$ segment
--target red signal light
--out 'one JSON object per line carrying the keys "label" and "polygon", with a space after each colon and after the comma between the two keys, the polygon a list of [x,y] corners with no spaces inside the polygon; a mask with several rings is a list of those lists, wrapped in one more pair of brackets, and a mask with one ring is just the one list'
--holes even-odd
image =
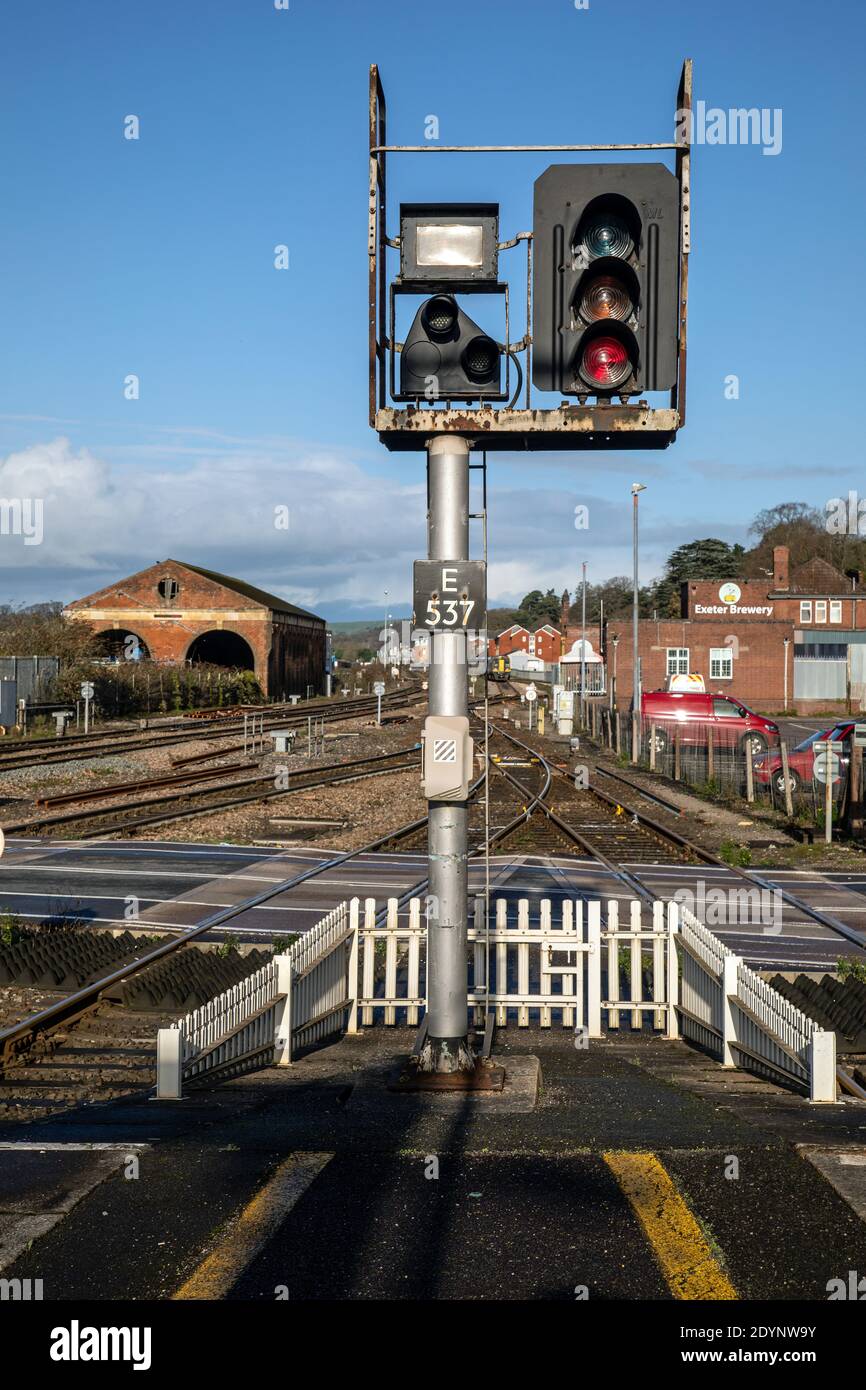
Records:
{"label": "red signal light", "polygon": [[582,355],[580,366],[580,375],[588,384],[602,388],[615,388],[625,382],[632,373],[632,364],[628,351],[622,342],[615,338],[606,336],[600,336],[592,339],[587,345]]}

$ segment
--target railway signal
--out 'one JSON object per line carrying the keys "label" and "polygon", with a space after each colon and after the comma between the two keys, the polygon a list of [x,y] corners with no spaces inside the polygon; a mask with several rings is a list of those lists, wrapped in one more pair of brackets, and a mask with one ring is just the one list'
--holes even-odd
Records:
{"label": "railway signal", "polygon": [[641,392],[669,390],[676,384],[679,347],[679,185],[676,177],[663,164],[611,164],[551,165],[536,182],[534,195],[533,382],[538,388],[578,397],[582,404],[590,397],[607,402],[615,395],[624,402]]}
{"label": "railway signal", "polygon": [[471,400],[501,399],[501,353],[498,345],[460,306],[452,294],[443,293],[432,296],[418,310],[400,354],[400,390],[396,399],[406,400],[425,399],[429,401],[448,399]]}
{"label": "railway signal", "polygon": [[[484,517],[486,557],[487,449],[666,448],[684,421],[690,153],[686,115],[691,112],[692,64],[685,60],[677,94],[674,141],[615,145],[389,145],[384,94],[377,66],[370,68],[367,224],[369,422],[389,450],[427,452],[427,560],[415,566],[414,613],[429,656],[429,709],[423,782],[428,800],[429,895],[437,910],[428,915],[426,1035],[417,1060],[418,1073],[462,1073],[474,1088],[479,1075],[468,1033],[467,981],[468,899],[467,766],[457,767],[465,753],[470,659],[487,646],[477,615],[485,600],[480,578],[469,563],[469,520]],[[500,209],[497,203],[401,203],[398,235],[388,218],[389,156],[428,153],[433,147],[444,153],[585,154],[594,149],[625,161],[638,151],[669,151],[676,173],[659,164],[552,165],[536,183],[533,231],[509,226],[500,240]],[[469,511],[469,468],[481,470],[483,512]],[[579,400],[542,408],[533,404],[532,385]],[[670,401],[650,407],[636,396],[643,391],[670,391]],[[525,331],[515,340],[513,299],[519,286],[516,320]],[[486,461],[469,464],[473,446]],[[394,274],[392,252],[399,252],[399,272]]]}
{"label": "railway signal", "polygon": [[404,401],[427,400],[491,401],[505,399],[501,389],[501,351],[497,342],[465,312],[455,297],[455,292],[492,294],[503,289],[498,283],[498,205],[485,203],[403,203],[400,209],[400,272],[393,287],[401,294],[427,293],[431,295],[417,311],[400,353],[400,384],[393,398]]}

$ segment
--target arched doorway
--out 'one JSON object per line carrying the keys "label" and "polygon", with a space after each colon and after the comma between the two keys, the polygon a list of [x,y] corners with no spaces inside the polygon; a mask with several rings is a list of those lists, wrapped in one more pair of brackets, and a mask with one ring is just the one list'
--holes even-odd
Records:
{"label": "arched doorway", "polygon": [[242,637],[234,632],[223,630],[211,630],[195,638],[188,649],[186,659],[192,664],[210,664],[230,668],[255,671],[255,659],[249,643]]}
{"label": "arched doorway", "polygon": [[108,629],[96,635],[95,643],[98,657],[104,660],[115,661],[128,661],[149,660],[150,652],[144,640],[135,633],[125,629]]}

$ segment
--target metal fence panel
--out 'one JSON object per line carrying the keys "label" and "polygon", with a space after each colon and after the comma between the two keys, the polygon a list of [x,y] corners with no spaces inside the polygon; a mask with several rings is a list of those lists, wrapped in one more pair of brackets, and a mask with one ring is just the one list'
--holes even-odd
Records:
{"label": "metal fence panel", "polygon": [[829,659],[802,657],[794,657],[794,698],[805,700],[842,700],[846,699],[847,665],[846,659]]}
{"label": "metal fence panel", "polygon": [[32,701],[47,699],[51,696],[53,683],[59,673],[60,665],[59,658],[50,656],[15,657],[15,656],[0,657],[0,678],[17,680],[18,685],[17,698]]}

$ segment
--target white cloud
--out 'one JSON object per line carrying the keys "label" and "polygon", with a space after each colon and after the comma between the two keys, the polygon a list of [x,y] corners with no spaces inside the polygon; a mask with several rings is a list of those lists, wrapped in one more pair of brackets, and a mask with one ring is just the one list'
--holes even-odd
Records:
{"label": "white cloud", "polygon": [[[203,447],[195,458],[171,467],[160,459],[138,467],[116,467],[61,437],[11,453],[0,464],[0,497],[43,498],[45,536],[41,545],[24,547],[22,536],[0,536],[0,556],[6,596],[25,602],[53,597],[68,600],[169,556],[241,576],[307,606],[334,599],[376,603],[386,588],[392,595],[409,593],[412,560],[424,545],[424,492],[422,484],[403,485],[368,474],[340,455],[283,448],[273,452],[255,446],[212,458]],[[289,507],[289,530],[275,527],[275,507]]]}
{"label": "white cloud", "polygon": [[[314,610],[362,614],[388,607],[406,614],[410,607],[412,562],[426,553],[423,462],[394,479],[365,470],[345,452],[287,440],[203,439],[197,449],[144,440],[134,451],[106,445],[107,459],[63,436],[13,452],[0,462],[0,498],[43,498],[44,538],[40,545],[25,545],[22,536],[0,536],[1,601],[31,602],[53,598],[68,601],[169,556],[241,577]],[[490,490],[490,570],[488,588],[491,603],[518,602],[530,588],[575,589],[584,559],[592,582],[631,572],[631,504],[588,494],[584,478],[569,486],[512,486],[502,477]],[[705,532],[707,526],[657,515],[651,501],[641,511],[641,581],[656,577],[672,547]],[[588,507],[589,530],[575,530],[575,505]],[[275,507],[289,507],[289,530],[274,527]],[[473,522],[473,551],[480,553],[481,525]]]}

